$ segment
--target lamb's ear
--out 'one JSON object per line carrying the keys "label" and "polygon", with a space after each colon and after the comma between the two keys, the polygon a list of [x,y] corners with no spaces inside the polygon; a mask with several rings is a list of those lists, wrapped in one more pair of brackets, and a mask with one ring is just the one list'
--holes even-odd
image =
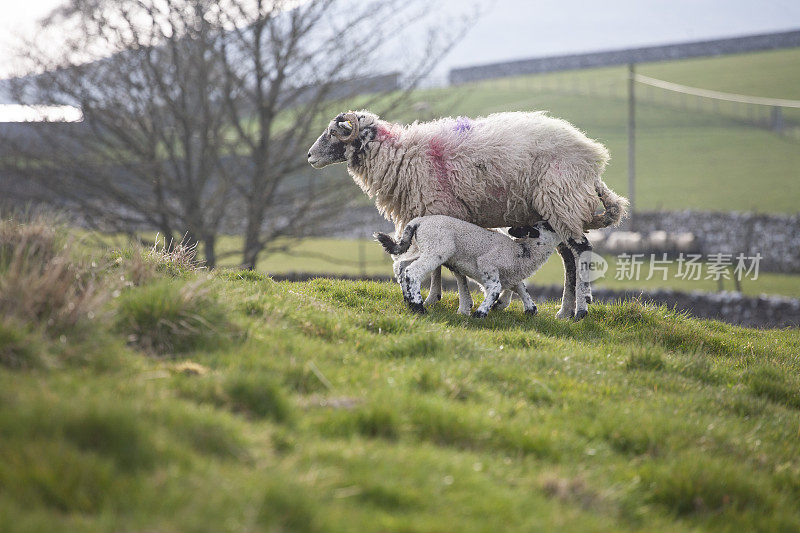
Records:
{"label": "lamb's ear", "polygon": [[522,238],[526,236],[528,232],[527,228],[525,227],[511,227],[508,231],[509,235],[515,238]]}
{"label": "lamb's ear", "polygon": [[530,227],[528,231],[528,237],[533,238],[538,238],[540,237],[540,233],[538,229],[534,227]]}
{"label": "lamb's ear", "polygon": [[547,221],[543,221],[543,229],[547,231],[553,232],[555,231],[553,227]]}

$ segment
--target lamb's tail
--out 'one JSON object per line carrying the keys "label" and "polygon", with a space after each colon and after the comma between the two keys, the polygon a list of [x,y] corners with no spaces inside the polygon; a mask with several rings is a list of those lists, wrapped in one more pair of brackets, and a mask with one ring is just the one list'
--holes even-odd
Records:
{"label": "lamb's tail", "polygon": [[604,212],[593,217],[589,223],[585,225],[585,229],[597,229],[612,226],[617,226],[627,214],[629,203],[628,199],[617,194],[609,188],[602,180],[598,179],[595,185],[595,189],[604,207]]}
{"label": "lamb's tail", "polygon": [[419,224],[418,220],[412,220],[405,228],[401,239],[398,243],[389,235],[385,233],[379,232],[374,233],[373,236],[384,248],[386,252],[392,255],[400,255],[406,252],[410,246]]}

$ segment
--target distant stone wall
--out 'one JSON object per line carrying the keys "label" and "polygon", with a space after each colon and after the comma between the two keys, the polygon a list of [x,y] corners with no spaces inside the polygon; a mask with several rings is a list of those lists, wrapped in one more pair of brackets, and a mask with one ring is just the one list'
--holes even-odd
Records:
{"label": "distant stone wall", "polygon": [[[761,252],[760,272],[800,273],[800,214],[789,215],[728,212],[687,211],[664,211],[636,213],[633,230],[647,236],[650,232],[662,230],[672,233],[691,232],[696,238],[695,251],[705,256],[716,253],[733,254],[743,253],[747,256],[753,256]],[[393,226],[379,215],[372,205],[364,205],[343,211],[325,230],[326,235],[344,238],[371,238],[373,231],[393,231]]]}
{"label": "distant stone wall", "polygon": [[663,230],[671,233],[692,232],[697,238],[698,252],[704,255],[720,253],[733,254],[744,253],[747,257],[761,253],[760,271],[791,273],[800,272],[800,214],[789,215],[728,212],[708,212],[688,211],[665,211],[636,213],[631,228],[645,235],[653,231]]}
{"label": "distant stone wall", "polygon": [[600,67],[633,63],[641,63],[730,54],[795,47],[800,46],[800,31],[793,31],[705,41],[627,49],[526,59],[451,69],[449,73],[449,82],[454,85],[481,80],[548,72]]}
{"label": "distant stone wall", "polygon": [[[710,293],[695,291],[690,293],[668,290],[658,290],[647,292],[636,290],[615,290],[595,288],[591,291],[596,302],[610,302],[624,300],[637,299],[643,302],[667,306],[687,313],[696,318],[711,319],[737,325],[759,328],[771,328],[800,327],[800,300],[778,296],[764,296],[752,297],[730,292]],[[370,277],[294,272],[271,276],[277,281],[305,281],[319,277],[352,280],[367,279],[375,281],[392,281],[392,276],[368,276]],[[550,285],[546,286],[530,285],[528,290],[536,301],[561,300],[562,286]],[[444,280],[443,284],[446,290],[456,290],[454,280]]]}

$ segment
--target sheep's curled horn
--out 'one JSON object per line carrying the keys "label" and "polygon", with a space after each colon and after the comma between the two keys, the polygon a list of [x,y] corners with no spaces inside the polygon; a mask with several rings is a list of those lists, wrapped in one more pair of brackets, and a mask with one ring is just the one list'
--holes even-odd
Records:
{"label": "sheep's curled horn", "polygon": [[334,136],[342,142],[346,142],[345,143],[353,141],[359,134],[359,123],[357,115],[354,113],[347,113],[343,115],[344,120],[348,121],[351,125],[352,129],[349,135],[345,136],[340,135],[336,130],[332,132]]}

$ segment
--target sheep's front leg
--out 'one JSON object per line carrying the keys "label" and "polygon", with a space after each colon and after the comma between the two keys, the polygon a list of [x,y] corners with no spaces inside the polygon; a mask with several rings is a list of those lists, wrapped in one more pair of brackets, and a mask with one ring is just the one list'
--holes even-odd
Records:
{"label": "sheep's front leg", "polygon": [[425,300],[424,305],[429,306],[436,304],[441,300],[442,294],[441,271],[441,265],[440,267],[435,268],[431,274],[431,278],[429,294]]}
{"label": "sheep's front leg", "polygon": [[459,304],[458,313],[464,315],[470,315],[473,304],[471,293],[470,293],[466,276],[457,272],[453,272],[454,277],[455,276],[458,288]]}
{"label": "sheep's front leg", "polygon": [[533,299],[530,295],[523,280],[516,286],[515,291],[521,299],[523,304],[525,314],[531,316],[536,315],[537,311],[537,307]]}
{"label": "sheep's front leg", "polygon": [[576,287],[576,263],[574,254],[567,244],[562,242],[557,246],[557,250],[562,259],[564,270],[564,287],[562,296],[561,307],[556,316],[559,319],[571,318],[575,315],[576,301],[576,296],[575,291]]}
{"label": "sheep's front leg", "polygon": [[580,320],[588,314],[588,305],[591,301],[591,287],[588,278],[591,256],[592,246],[590,242],[584,237],[582,241],[578,242],[572,239],[568,239],[569,246],[573,252],[576,263],[576,273],[575,296],[576,303],[575,320]]}
{"label": "sheep's front leg", "polygon": [[502,291],[502,287],[499,280],[499,276],[496,270],[488,270],[484,272],[484,276],[481,282],[484,294],[484,300],[472,315],[475,318],[484,318],[495,303],[499,297]]}

